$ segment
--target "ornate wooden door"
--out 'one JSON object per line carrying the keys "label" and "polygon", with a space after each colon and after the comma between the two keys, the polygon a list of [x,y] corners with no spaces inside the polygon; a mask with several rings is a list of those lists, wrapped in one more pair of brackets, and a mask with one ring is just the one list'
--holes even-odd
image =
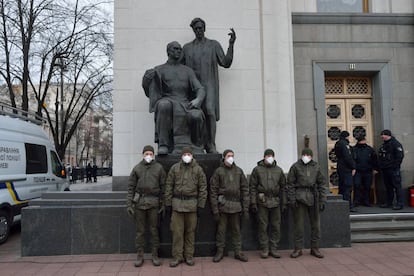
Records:
{"label": "ornate wooden door", "polygon": [[325,82],[326,128],[328,160],[329,186],[332,193],[337,193],[338,177],[336,171],[336,157],[334,151],[334,144],[338,141],[340,132],[346,130],[351,134],[349,138],[352,147],[356,142],[356,137],[360,134],[365,134],[368,144],[372,145],[373,141],[371,102],[371,79],[366,77],[326,77]]}

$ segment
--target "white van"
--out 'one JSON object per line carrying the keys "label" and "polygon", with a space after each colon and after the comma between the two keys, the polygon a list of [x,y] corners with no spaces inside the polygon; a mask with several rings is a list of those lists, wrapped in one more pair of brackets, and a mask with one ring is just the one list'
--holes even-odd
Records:
{"label": "white van", "polygon": [[47,135],[43,130],[41,126],[21,119],[28,117],[14,118],[6,115],[0,109],[0,244],[4,243],[7,239],[9,234],[11,225],[20,219],[21,209],[28,205],[28,201],[32,199],[39,198],[43,192],[50,191],[61,191],[68,190],[70,185],[63,167],[54,147]]}

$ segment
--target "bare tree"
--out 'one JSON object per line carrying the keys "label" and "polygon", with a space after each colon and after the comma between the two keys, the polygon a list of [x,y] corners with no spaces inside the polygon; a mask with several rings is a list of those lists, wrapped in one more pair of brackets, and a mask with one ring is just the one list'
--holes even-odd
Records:
{"label": "bare tree", "polygon": [[[11,105],[17,107],[16,94],[13,84],[20,84],[22,89],[21,100],[21,106],[23,110],[29,110],[29,93],[34,93],[37,101],[37,112],[40,116],[44,113],[49,123],[59,157],[63,159],[66,148],[78,125],[96,97],[111,92],[112,72],[112,25],[111,16],[101,7],[112,1],[96,0],[75,0],[71,1],[61,0],[0,0],[1,23],[0,44],[0,75],[8,86]],[[60,84],[60,95],[56,95],[54,108],[46,103],[50,94],[50,90],[56,83]],[[63,105],[64,96],[67,100]]]}

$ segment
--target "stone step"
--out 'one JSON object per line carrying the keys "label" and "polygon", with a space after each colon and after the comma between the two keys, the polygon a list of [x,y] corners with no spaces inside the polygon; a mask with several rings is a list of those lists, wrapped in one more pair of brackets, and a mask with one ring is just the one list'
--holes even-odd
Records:
{"label": "stone step", "polygon": [[407,230],[411,229],[414,233],[414,220],[407,220],[403,221],[374,221],[376,222],[368,221],[364,221],[352,222],[351,225],[351,229],[352,233],[355,232],[370,231],[368,232],[374,231],[395,230]]}
{"label": "stone step", "polygon": [[351,235],[351,239],[353,243],[374,242],[380,242],[407,241],[413,241],[414,239],[414,231],[412,230],[406,230],[402,231],[390,231],[384,232],[378,231],[380,232],[358,232],[356,233],[352,232]]}
{"label": "stone step", "polygon": [[377,214],[356,214],[350,215],[350,219],[351,223],[357,221],[379,221],[383,220],[387,221],[400,220],[414,220],[414,213],[381,213]]}
{"label": "stone step", "polygon": [[380,214],[364,214],[350,215],[351,241],[354,242],[375,242],[398,241],[414,241],[414,213],[382,213]]}

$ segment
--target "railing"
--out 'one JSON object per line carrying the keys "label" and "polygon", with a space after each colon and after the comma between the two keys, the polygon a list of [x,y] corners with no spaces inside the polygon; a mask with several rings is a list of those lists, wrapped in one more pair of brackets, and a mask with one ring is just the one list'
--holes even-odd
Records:
{"label": "railing", "polygon": [[7,103],[3,102],[0,101],[0,115],[4,115],[15,118],[18,118],[22,120],[31,122],[38,125],[42,125],[45,123],[47,123],[46,119],[43,118],[34,112],[29,111],[25,111],[19,108],[16,108]]}

